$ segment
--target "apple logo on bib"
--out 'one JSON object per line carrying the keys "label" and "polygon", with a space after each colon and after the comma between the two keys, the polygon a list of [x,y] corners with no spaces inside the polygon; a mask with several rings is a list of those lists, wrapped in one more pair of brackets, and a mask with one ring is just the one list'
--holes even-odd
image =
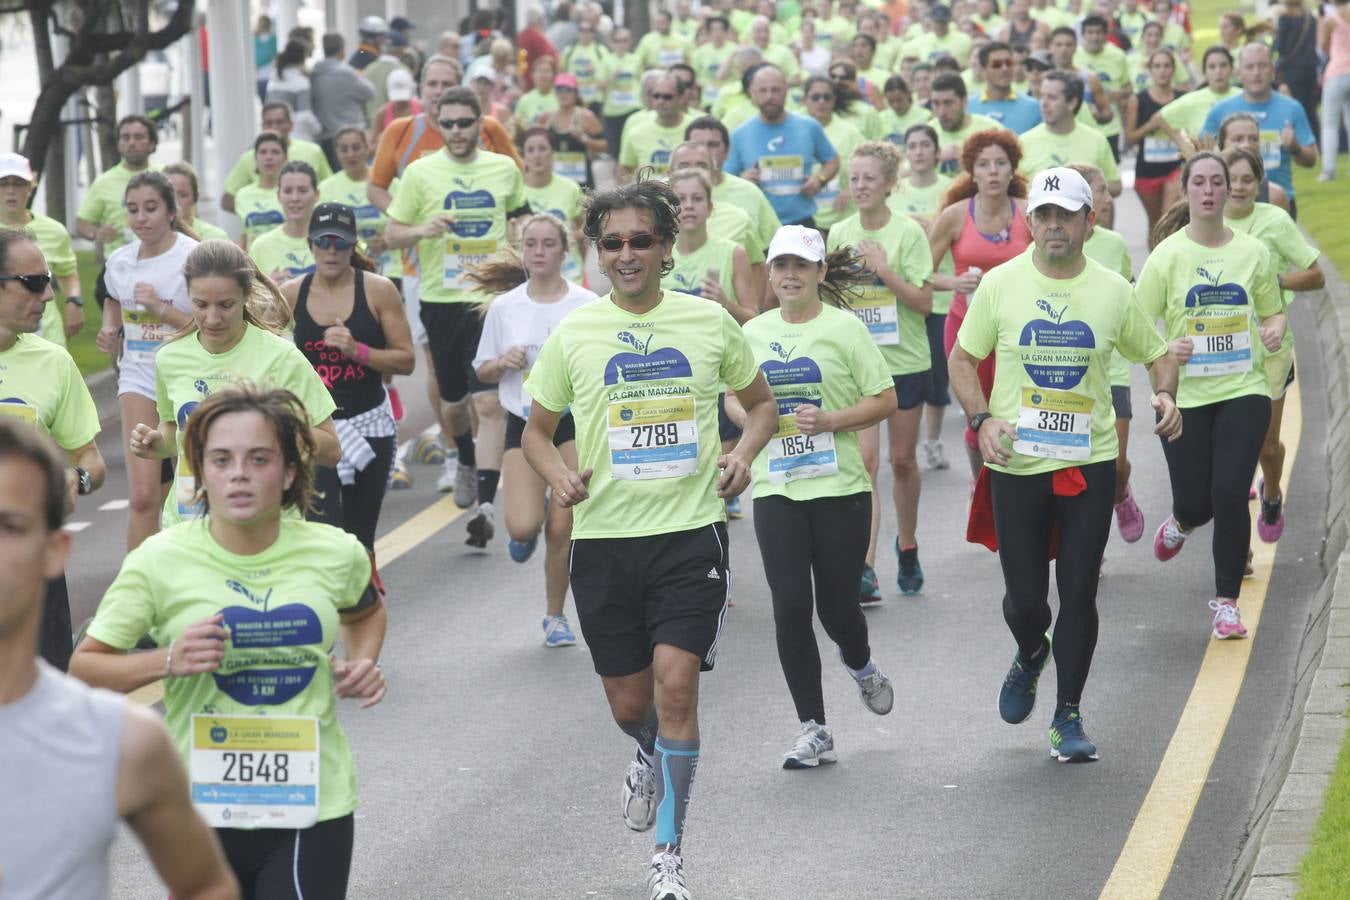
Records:
{"label": "apple logo on bib", "polygon": [[1049,317],[1033,319],[1024,326],[1019,341],[1022,351],[1023,366],[1035,385],[1042,388],[1069,389],[1077,386],[1087,372],[1090,356],[1087,351],[1095,348],[1095,338],[1090,327],[1081,320],[1062,321],[1068,305],[1056,311],[1046,299],[1038,299],[1035,305]]}
{"label": "apple logo on bib", "polygon": [[[213,674],[217,687],[237,702],[247,705],[273,705],[289,701],[305,689],[312,681],[316,668],[306,648],[295,654],[276,653],[275,648],[290,647],[303,648],[322,643],[323,629],[314,611],[306,605],[294,602],[270,609],[271,588],[263,595],[259,595],[237,580],[230,579],[225,582],[226,587],[245,598],[249,605],[226,606],[222,611],[225,626],[230,634],[232,667],[228,665]],[[260,653],[257,667],[249,667],[251,651]]]}
{"label": "apple logo on bib", "polygon": [[[495,208],[495,200],[490,192],[481,189],[472,191],[463,191],[453,190],[445,196],[443,207],[453,212],[469,210],[491,210]],[[455,234],[464,238],[476,238],[485,236],[492,226],[492,218],[490,212],[487,218],[468,218],[458,217],[451,227]]]}
{"label": "apple logo on bib", "polygon": [[632,347],[638,352],[620,352],[611,357],[604,368],[604,384],[613,385],[620,382],[644,381],[692,377],[692,369],[686,355],[672,347],[650,350],[652,335],[644,342],[627,330],[616,334],[619,341]]}
{"label": "apple logo on bib", "polygon": [[1249,302],[1247,293],[1243,287],[1235,283],[1222,283],[1222,272],[1217,275],[1211,275],[1204,267],[1196,267],[1197,277],[1204,279],[1204,283],[1195,285],[1188,290],[1185,299],[1185,307],[1189,309],[1210,306],[1246,306]]}

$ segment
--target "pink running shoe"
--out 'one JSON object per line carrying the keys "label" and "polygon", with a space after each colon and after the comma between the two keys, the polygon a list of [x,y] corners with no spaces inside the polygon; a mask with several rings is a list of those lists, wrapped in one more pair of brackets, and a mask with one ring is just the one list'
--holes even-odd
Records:
{"label": "pink running shoe", "polygon": [[1145,521],[1141,511],[1134,498],[1131,489],[1127,487],[1126,497],[1114,507],[1119,532],[1122,538],[1129,543],[1137,542],[1141,538],[1145,528]]}
{"label": "pink running shoe", "polygon": [[1257,531],[1261,540],[1266,543],[1274,543],[1278,541],[1283,533],[1285,521],[1283,513],[1283,498],[1282,491],[1273,502],[1266,500],[1264,496],[1264,482],[1262,482],[1260,495],[1260,512],[1257,518]]}
{"label": "pink running shoe", "polygon": [[1176,556],[1181,550],[1188,533],[1180,529],[1173,517],[1169,515],[1159,527],[1156,532],[1153,546],[1154,556],[1160,561],[1166,562]]}
{"label": "pink running shoe", "polygon": [[1214,612],[1212,623],[1213,627],[1213,635],[1215,639],[1221,640],[1246,638],[1248,633],[1247,629],[1242,623],[1238,607],[1235,601],[1224,599],[1216,599],[1209,602],[1209,606]]}

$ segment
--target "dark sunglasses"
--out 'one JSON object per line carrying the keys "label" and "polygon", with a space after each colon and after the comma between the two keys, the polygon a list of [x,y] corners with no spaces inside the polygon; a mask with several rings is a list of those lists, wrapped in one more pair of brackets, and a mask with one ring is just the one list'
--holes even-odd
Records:
{"label": "dark sunglasses", "polygon": [[657,238],[653,233],[638,233],[627,237],[611,234],[602,236],[597,242],[600,248],[609,252],[616,252],[622,250],[625,245],[630,246],[635,250],[647,250],[655,245]]}
{"label": "dark sunglasses", "polygon": [[313,247],[326,251],[338,251],[343,252],[351,250],[355,245],[354,241],[341,238],[335,235],[323,235],[309,240]]}
{"label": "dark sunglasses", "polygon": [[463,130],[469,129],[478,121],[478,117],[466,117],[455,119],[439,119],[439,125],[444,129],[449,130],[455,128]]}
{"label": "dark sunglasses", "polygon": [[13,281],[19,281],[25,289],[34,294],[43,294],[52,281],[52,276],[49,272],[42,274],[32,274],[0,275],[0,282]]}
{"label": "dark sunglasses", "polygon": [[829,72],[829,78],[837,81],[846,80],[851,80],[851,76],[847,72],[841,71]]}
{"label": "dark sunglasses", "polygon": [[986,67],[988,69],[998,69],[1011,68],[1015,63],[1010,59],[1002,59],[1000,60],[991,60]]}
{"label": "dark sunglasses", "polygon": [[821,93],[814,93],[807,95],[807,99],[814,102],[833,101],[835,98],[833,94]]}
{"label": "dark sunglasses", "polygon": [[673,100],[677,96],[673,93],[662,93],[654,92],[650,95],[654,100],[665,101]]}

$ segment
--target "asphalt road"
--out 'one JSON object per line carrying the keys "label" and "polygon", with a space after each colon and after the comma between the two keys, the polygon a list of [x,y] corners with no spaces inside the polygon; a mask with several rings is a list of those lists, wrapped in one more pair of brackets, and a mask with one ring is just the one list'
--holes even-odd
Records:
{"label": "asphalt road", "polygon": [[[968,475],[963,466],[925,474],[919,545],[927,580],[923,596],[901,599],[894,590],[895,559],[884,552],[878,566],[888,599],[868,614],[874,655],[896,684],[896,709],[883,719],[866,712],[822,632],[826,701],[840,764],[813,771],[784,772],[779,765],[797,726],[776,657],[770,604],[750,519],[730,524],[735,596],[716,670],[701,683],[702,756],[687,824],[686,872],[697,898],[949,898],[1096,897],[1111,871],[1168,744],[1210,641],[1210,528],[1201,529],[1173,563],[1156,563],[1149,544],[1171,498],[1162,455],[1147,415],[1131,427],[1134,491],[1149,524],[1143,541],[1127,546],[1113,530],[1099,600],[1102,634],[1084,700],[1085,721],[1102,761],[1078,767],[1056,764],[1047,753],[1048,701],[1021,727],[1001,722],[994,702],[1015,646],[1000,616],[1002,582],[996,556],[963,541]],[[651,836],[628,832],[618,815],[620,784],[633,746],[613,725],[584,646],[550,651],[541,645],[542,575],[538,558],[523,566],[511,562],[499,537],[485,552],[463,546],[466,516],[386,567],[391,622],[382,661],[392,686],[387,700],[372,710],[341,708],[362,784],[350,897],[359,898],[642,898]],[[1312,317],[1295,308],[1304,428],[1299,456],[1287,483],[1288,517],[1245,684],[1164,891],[1166,898],[1223,897],[1290,692],[1307,607],[1318,583],[1324,507],[1322,433],[1326,418]],[[70,579],[77,620],[90,613],[123,555],[125,512],[95,507],[126,495],[114,425],[103,445],[113,473],[103,491],[82,505],[75,519],[93,523],[79,533]],[[134,843],[124,838],[114,846],[115,897],[158,899],[165,895]],[[383,534],[436,500],[433,468],[414,465],[415,487],[388,495]],[[415,378],[403,391],[412,411],[405,438],[428,422]],[[955,462],[960,445],[958,414],[952,414],[943,437]],[[1143,371],[1135,372],[1134,407],[1146,413],[1148,393]],[[1126,232],[1141,213],[1131,197],[1119,203]],[[886,503],[882,547],[894,536],[894,512]]]}

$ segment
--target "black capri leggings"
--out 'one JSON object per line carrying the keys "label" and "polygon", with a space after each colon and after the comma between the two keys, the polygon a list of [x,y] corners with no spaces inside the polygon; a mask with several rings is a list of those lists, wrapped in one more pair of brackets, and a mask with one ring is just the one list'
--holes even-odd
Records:
{"label": "black capri leggings", "polygon": [[353,485],[342,485],[335,468],[321,467],[316,468],[316,489],[318,493],[310,520],[337,526],[356,536],[367,549],[373,551],[377,526],[390,470],[396,450],[397,437],[366,438],[376,456],[364,470],[356,471]]}
{"label": "black capri leggings", "polygon": [[354,843],[354,816],[350,814],[339,818],[319,822],[307,829],[257,829],[251,830],[220,828],[215,830],[230,866],[239,882],[243,900],[308,900],[314,898],[341,900],[346,896]]}
{"label": "black capri leggings", "polygon": [[1059,533],[1055,570],[1060,607],[1052,638],[1057,680],[1057,706],[1079,703],[1088,676],[1098,634],[1097,590],[1100,566],[1110,529],[1115,487],[1115,461],[1111,460],[1079,466],[1088,488],[1072,498],[1053,494],[1053,474],[1013,475],[990,470],[992,496],[999,557],[1005,580],[1004,617],[1025,659],[1040,651],[1053,615],[1048,600],[1051,534],[1056,525]]}
{"label": "black capri leggings", "polygon": [[1169,470],[1173,499],[1173,517],[1187,530],[1215,521],[1212,542],[1216,597],[1238,599],[1251,535],[1248,492],[1271,416],[1271,401],[1267,396],[1247,395],[1218,403],[1183,409],[1183,434],[1176,442],[1161,442]]}
{"label": "black capri leggings", "polygon": [[813,607],[829,637],[840,647],[845,663],[854,670],[863,668],[871,657],[867,623],[859,605],[859,589],[870,533],[871,493],[799,501],[776,495],[755,499],[755,530],[772,599],[779,659],[800,720],[825,724],[820,657],[812,620]]}

